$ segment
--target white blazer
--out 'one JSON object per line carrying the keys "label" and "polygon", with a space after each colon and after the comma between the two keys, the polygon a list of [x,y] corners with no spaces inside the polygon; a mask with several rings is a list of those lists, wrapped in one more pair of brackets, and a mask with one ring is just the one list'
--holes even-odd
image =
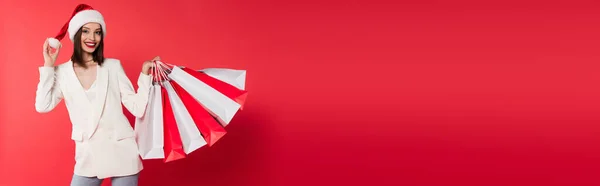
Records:
{"label": "white blazer", "polygon": [[102,178],[135,174],[143,169],[135,140],[135,135],[130,123],[123,112],[122,105],[136,117],[142,117],[145,111],[148,100],[148,96],[152,81],[152,76],[140,73],[137,83],[139,88],[136,93],[119,60],[106,58],[102,66],[97,67],[97,77],[95,81],[95,99],[90,101],[86,95],[84,89],[76,75],[73,66],[73,62],[69,61],[55,67],[39,67],[40,77],[36,92],[35,105],[36,111],[40,113],[51,112],[64,98],[72,126],[71,139],[75,141],[76,148],[74,173],[78,175]]}

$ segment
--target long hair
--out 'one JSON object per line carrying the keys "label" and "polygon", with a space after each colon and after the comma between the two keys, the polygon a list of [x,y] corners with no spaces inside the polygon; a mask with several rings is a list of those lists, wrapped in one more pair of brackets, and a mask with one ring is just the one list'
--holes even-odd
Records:
{"label": "long hair", "polygon": [[[81,38],[82,32],[82,28],[80,28],[75,35],[73,43],[74,43],[74,50],[71,57],[71,60],[75,63],[85,68],[87,68],[83,59],[83,53],[86,52],[82,49]],[[101,39],[97,47],[93,53],[92,54],[93,60],[97,62],[100,67],[103,63],[105,58],[104,57],[103,51],[104,41],[103,34],[100,34]]]}

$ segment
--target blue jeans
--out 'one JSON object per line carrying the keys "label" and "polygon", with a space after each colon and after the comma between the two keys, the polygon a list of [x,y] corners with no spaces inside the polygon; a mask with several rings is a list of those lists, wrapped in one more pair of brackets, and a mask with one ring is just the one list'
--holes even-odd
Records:
{"label": "blue jeans", "polygon": [[[96,177],[87,177],[79,176],[74,174],[71,182],[71,186],[101,186],[103,179],[99,179]],[[138,184],[138,174],[133,175],[120,177],[112,177],[111,180],[111,185],[114,186],[137,186]]]}

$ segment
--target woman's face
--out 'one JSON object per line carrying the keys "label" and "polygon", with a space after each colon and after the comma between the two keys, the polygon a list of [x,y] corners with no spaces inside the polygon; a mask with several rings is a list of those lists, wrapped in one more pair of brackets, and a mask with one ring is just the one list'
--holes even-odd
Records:
{"label": "woman's face", "polygon": [[101,25],[97,23],[88,23],[84,25],[83,24],[81,35],[81,44],[82,48],[85,52],[92,53],[93,53],[99,44],[101,40],[102,32]]}

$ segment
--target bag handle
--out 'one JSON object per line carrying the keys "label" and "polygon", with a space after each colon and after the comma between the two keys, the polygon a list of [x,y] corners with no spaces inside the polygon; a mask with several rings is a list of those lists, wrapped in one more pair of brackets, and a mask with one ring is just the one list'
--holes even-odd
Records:
{"label": "bag handle", "polygon": [[157,76],[158,82],[162,84],[164,81],[168,81],[171,79],[169,79],[167,74],[169,73],[168,70],[170,71],[169,67],[162,62],[160,61],[154,61],[155,65],[154,72],[155,70],[155,75]]}
{"label": "bag handle", "polygon": [[155,63],[153,70],[153,77],[154,81],[160,83],[162,86],[162,84],[164,81],[168,81],[171,79],[167,76],[175,65],[163,62],[164,61],[154,60],[153,61],[154,65]]}

